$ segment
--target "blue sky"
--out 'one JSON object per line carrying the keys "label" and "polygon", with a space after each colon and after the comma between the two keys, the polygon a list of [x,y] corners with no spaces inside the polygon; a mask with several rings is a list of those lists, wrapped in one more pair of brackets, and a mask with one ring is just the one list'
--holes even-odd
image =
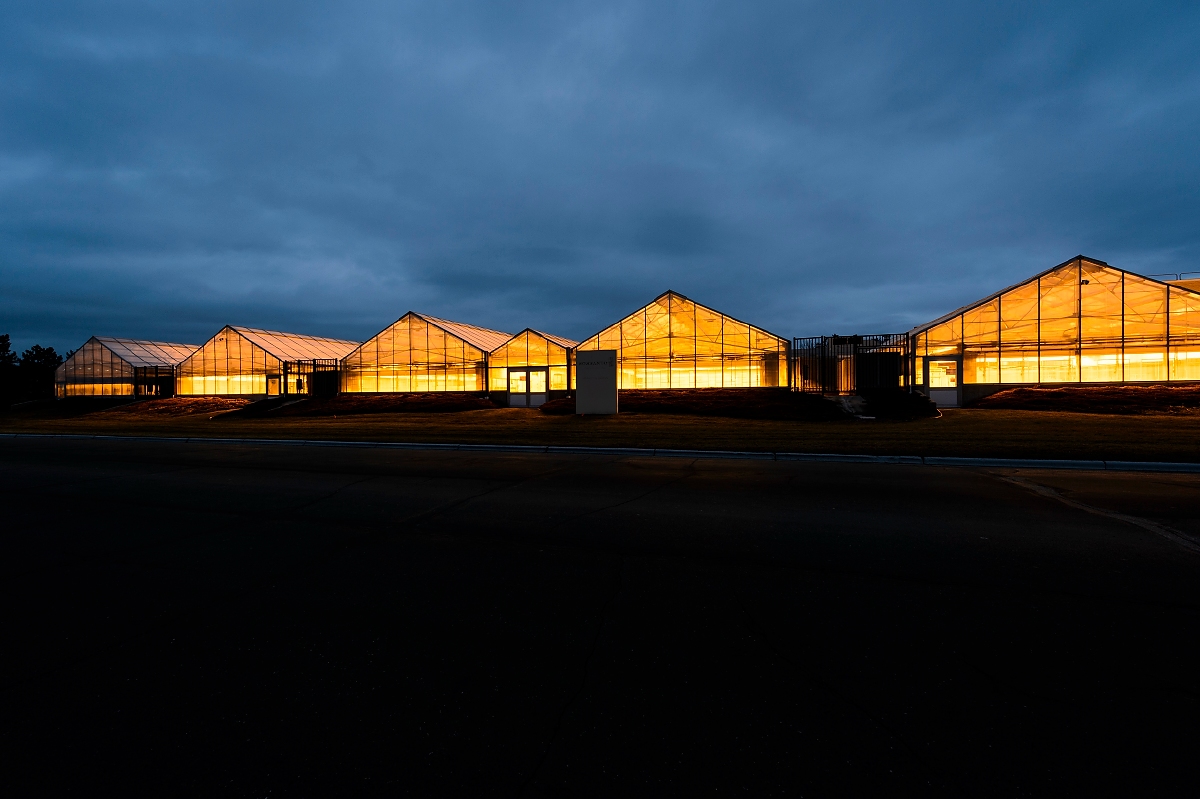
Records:
{"label": "blue sky", "polygon": [[409,309],[511,331],[531,326],[582,339],[669,288],[787,336],[903,330],[1081,252],[1142,273],[1200,271],[1200,4],[1068,3],[641,3],[351,2],[59,3],[0,2],[0,326],[20,349],[36,342],[67,349],[96,334],[201,342],[227,322],[363,340]]}

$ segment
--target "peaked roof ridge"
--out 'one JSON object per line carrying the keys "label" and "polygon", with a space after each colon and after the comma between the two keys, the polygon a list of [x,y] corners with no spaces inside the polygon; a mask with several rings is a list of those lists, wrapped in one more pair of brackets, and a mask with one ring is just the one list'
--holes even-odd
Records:
{"label": "peaked roof ridge", "polygon": [[90,338],[103,342],[108,341],[148,345],[179,347],[188,347],[197,348],[201,345],[187,343],[142,339],[127,338],[114,336],[97,336],[95,335]]}
{"label": "peaked roof ridge", "polygon": [[414,311],[410,311],[405,316],[411,314],[422,319],[486,352],[490,352],[512,337],[510,333],[467,323],[459,322]]}
{"label": "peaked roof ridge", "polygon": [[[908,335],[914,335],[930,329],[959,315],[993,300],[1000,296],[1030,283],[1079,261],[1084,261],[1133,276],[1139,279],[1169,287],[1173,284],[1169,281],[1164,281],[1113,265],[1099,259],[1080,254],[1063,262],[1037,273],[1030,277],[991,293],[978,300],[966,304],[933,320],[916,325],[908,331]],[[1185,287],[1178,287],[1190,291],[1196,291]]]}
{"label": "peaked roof ridge", "polygon": [[273,336],[281,336],[304,339],[341,342],[358,344],[360,342],[354,342],[350,340],[331,337],[284,331],[278,331],[239,325],[226,325],[227,328],[235,330],[239,332],[247,332]]}
{"label": "peaked roof ridge", "polygon": [[511,338],[514,338],[526,332],[532,332],[557,343],[569,349],[576,347],[580,343],[570,339],[535,328],[530,327],[526,327]]}
{"label": "peaked roof ridge", "polygon": [[584,339],[580,344],[585,343],[591,339],[633,317],[639,313],[646,310],[666,297],[673,297],[686,301],[699,308],[757,331],[790,344],[790,339],[779,335],[761,326],[748,322],[712,307],[699,302],[672,289],[668,289],[657,296],[648,303],[621,317],[618,321],[606,326],[600,330]]}
{"label": "peaked roof ridge", "polygon": [[411,313],[424,319],[438,323],[446,323],[492,333],[502,334],[507,336],[512,334],[479,325],[451,320],[419,312],[413,311]]}
{"label": "peaked roof ridge", "polygon": [[262,349],[282,361],[325,360],[340,360],[360,345],[360,342],[348,340],[279,331],[274,331],[235,325],[226,325],[222,330],[232,330]]}
{"label": "peaked roof ridge", "polygon": [[111,353],[132,366],[139,367],[177,365],[197,351],[200,345],[178,343],[93,335],[88,341],[95,341]]}

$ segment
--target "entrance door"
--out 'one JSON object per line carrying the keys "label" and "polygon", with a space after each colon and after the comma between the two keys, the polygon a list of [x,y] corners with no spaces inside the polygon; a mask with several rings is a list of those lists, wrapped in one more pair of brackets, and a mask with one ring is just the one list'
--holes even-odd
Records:
{"label": "entrance door", "polygon": [[528,405],[531,407],[541,406],[547,399],[547,369],[538,369],[529,371],[529,396]]}
{"label": "entrance door", "polygon": [[528,406],[528,371],[509,369],[508,374],[508,378],[509,402],[510,406]]}
{"label": "entrance door", "polygon": [[531,367],[527,368],[508,368],[509,406],[524,407],[537,407],[544,403],[548,397],[547,387],[548,379],[548,369],[544,367]]}
{"label": "entrance door", "polygon": [[268,396],[276,396],[280,394],[280,375],[272,375],[268,374],[266,379]]}
{"label": "entrance door", "polygon": [[930,356],[925,363],[925,379],[929,397],[938,407],[957,407],[961,404],[959,398],[960,384],[961,360],[957,357],[938,359]]}

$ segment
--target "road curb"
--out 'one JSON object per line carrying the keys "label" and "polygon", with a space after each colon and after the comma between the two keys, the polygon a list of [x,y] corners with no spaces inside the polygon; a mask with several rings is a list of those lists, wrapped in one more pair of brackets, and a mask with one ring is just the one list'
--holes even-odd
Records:
{"label": "road curb", "polygon": [[0,433],[0,439],[39,439],[132,441],[168,443],[298,446],[436,451],[480,452],[531,454],[589,455],[625,457],[655,457],[707,459],[762,460],[835,463],[864,463],[942,467],[1007,468],[1093,471],[1120,471],[1174,473],[1200,473],[1200,463],[1045,459],[964,458],[960,457],[876,455],[637,448],[537,445],[449,444],[405,442],[315,440],[129,436],[68,434]]}

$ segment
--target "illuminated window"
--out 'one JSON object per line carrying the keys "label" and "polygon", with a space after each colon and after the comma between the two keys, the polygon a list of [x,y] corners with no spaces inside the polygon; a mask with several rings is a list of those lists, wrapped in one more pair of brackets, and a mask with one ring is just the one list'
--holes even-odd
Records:
{"label": "illuminated window", "polygon": [[787,363],[788,343],[785,339],[696,303],[674,292],[667,292],[645,307],[581,343],[579,349],[615,349],[618,353],[618,387],[624,389],[649,389],[759,387],[788,386]]}

